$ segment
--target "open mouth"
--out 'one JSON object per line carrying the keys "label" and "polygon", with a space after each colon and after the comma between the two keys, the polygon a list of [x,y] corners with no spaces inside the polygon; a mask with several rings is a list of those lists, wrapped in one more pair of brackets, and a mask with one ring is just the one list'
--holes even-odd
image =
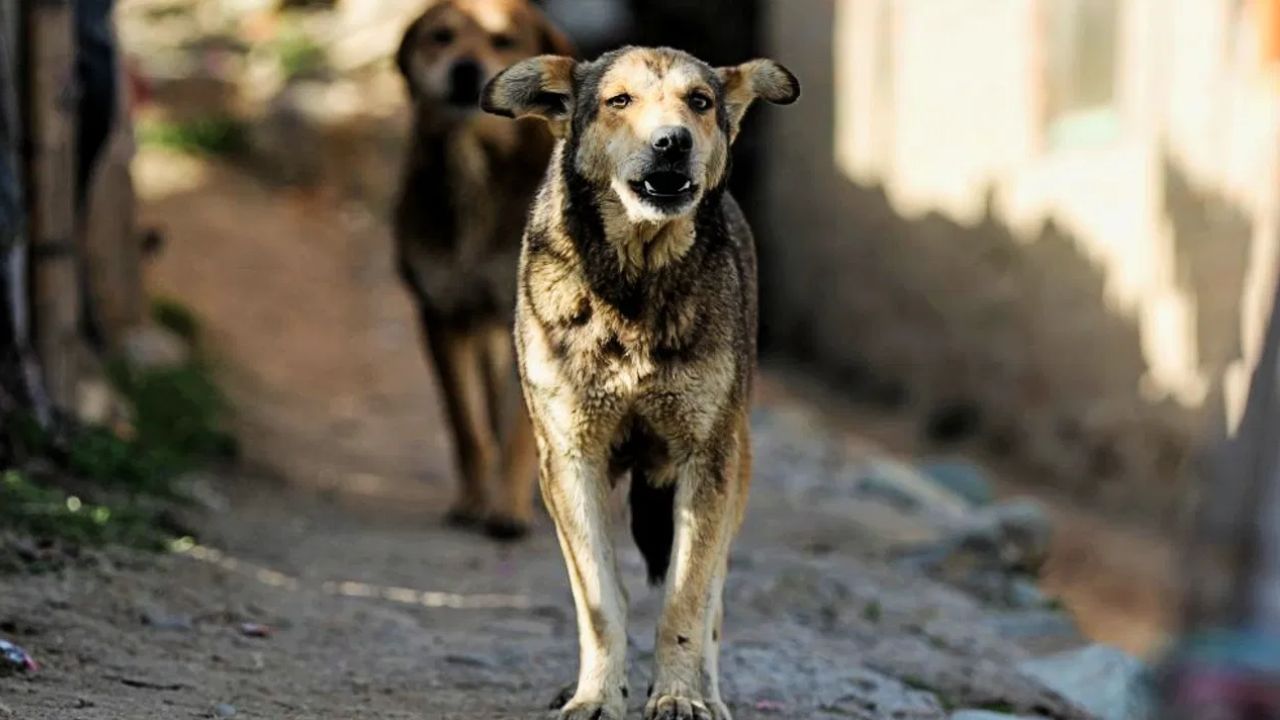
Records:
{"label": "open mouth", "polygon": [[631,185],[633,190],[642,197],[649,198],[664,204],[682,200],[693,196],[697,189],[690,177],[682,173],[673,171],[659,171],[647,175],[639,181],[633,181]]}

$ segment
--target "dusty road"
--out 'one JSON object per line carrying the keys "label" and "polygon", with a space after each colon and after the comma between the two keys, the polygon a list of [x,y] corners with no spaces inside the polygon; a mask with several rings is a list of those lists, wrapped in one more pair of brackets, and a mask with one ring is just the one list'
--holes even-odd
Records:
{"label": "dusty road", "polygon": [[[392,278],[388,238],[377,219],[321,197],[281,196],[226,166],[145,152],[138,171],[146,220],[165,229],[169,245],[152,272],[156,291],[181,298],[200,313],[236,404],[246,467],[210,483],[226,496],[230,507],[209,513],[197,548],[157,558],[114,550],[58,573],[7,579],[0,593],[0,632],[26,645],[45,666],[38,674],[0,680],[0,719],[57,720],[208,718],[542,718],[547,703],[576,673],[576,642],[567,581],[547,518],[525,543],[504,547],[441,527],[452,469],[431,378],[421,359],[409,305]],[[737,718],[933,719],[961,708],[986,708],[1063,718],[1086,717],[1009,668],[1028,655],[1025,628],[1039,634],[1053,618],[1040,609],[995,610],[951,588],[889,566],[884,557],[893,544],[931,538],[930,523],[891,502],[862,497],[834,480],[875,452],[824,432],[804,404],[766,376],[755,416],[758,465],[750,513],[731,560],[723,667],[726,695]],[[639,557],[624,536],[622,561],[632,600],[632,688],[646,688],[659,592],[643,587]],[[242,623],[269,625],[267,638]],[[633,693],[636,718],[644,693]]]}

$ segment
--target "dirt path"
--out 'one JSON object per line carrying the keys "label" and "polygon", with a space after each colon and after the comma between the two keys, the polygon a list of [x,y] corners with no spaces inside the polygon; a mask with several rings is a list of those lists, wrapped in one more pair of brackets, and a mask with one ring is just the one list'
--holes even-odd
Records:
{"label": "dirt path", "polygon": [[[116,550],[59,573],[21,578],[0,591],[0,631],[29,647],[46,666],[30,677],[0,679],[0,718],[75,720],[169,718],[534,718],[576,671],[576,640],[564,570],[545,516],[530,541],[509,548],[440,527],[452,471],[432,381],[420,357],[409,304],[392,278],[388,237],[375,218],[322,197],[281,196],[228,167],[148,152],[137,166],[147,220],[164,228],[170,244],[152,272],[156,291],[184,299],[204,318],[236,404],[247,460],[244,472],[218,480],[231,509],[210,514],[199,545],[186,553],[153,558]],[[727,594],[725,689],[737,718],[946,718],[954,707],[996,707],[1082,718],[1062,701],[1009,670],[1032,640],[1055,633],[1054,614],[1035,609],[997,611],[933,581],[891,569],[883,560],[891,544],[932,537],[929,522],[859,496],[829,479],[874,450],[822,433],[812,412],[766,376],[756,417],[758,468],[750,515],[732,558]],[[659,592],[642,587],[639,557],[624,537],[622,561],[632,600],[632,689],[646,688]],[[268,624],[270,637],[251,637],[241,623]]]}

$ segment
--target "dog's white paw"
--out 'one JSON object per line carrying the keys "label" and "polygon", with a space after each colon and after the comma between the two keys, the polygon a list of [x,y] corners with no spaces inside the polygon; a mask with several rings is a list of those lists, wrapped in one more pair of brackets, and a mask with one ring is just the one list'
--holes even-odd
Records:
{"label": "dog's white paw", "polygon": [[690,693],[677,690],[666,692],[658,691],[651,695],[645,707],[644,720],[718,720],[716,712],[705,700]]}
{"label": "dog's white paw", "polygon": [[624,720],[626,710],[625,703],[602,701],[575,701],[569,703],[561,709],[558,716],[559,720]]}

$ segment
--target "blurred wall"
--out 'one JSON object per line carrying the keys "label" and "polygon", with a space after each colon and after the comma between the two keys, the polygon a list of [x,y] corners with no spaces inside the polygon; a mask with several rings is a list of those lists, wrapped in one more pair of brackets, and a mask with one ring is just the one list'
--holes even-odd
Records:
{"label": "blurred wall", "polygon": [[1027,461],[1043,481],[1101,502],[1160,518],[1176,511],[1184,463],[1196,433],[1228,423],[1243,400],[1243,383],[1260,341],[1263,309],[1277,269],[1277,84],[1264,41],[1275,17],[1270,0],[955,0],[768,0],[762,25],[767,52],[791,66],[806,87],[802,104],[772,114],[763,174],[765,324],[774,350],[803,357],[869,400],[918,408],[934,437],[978,436],[992,449]]}

